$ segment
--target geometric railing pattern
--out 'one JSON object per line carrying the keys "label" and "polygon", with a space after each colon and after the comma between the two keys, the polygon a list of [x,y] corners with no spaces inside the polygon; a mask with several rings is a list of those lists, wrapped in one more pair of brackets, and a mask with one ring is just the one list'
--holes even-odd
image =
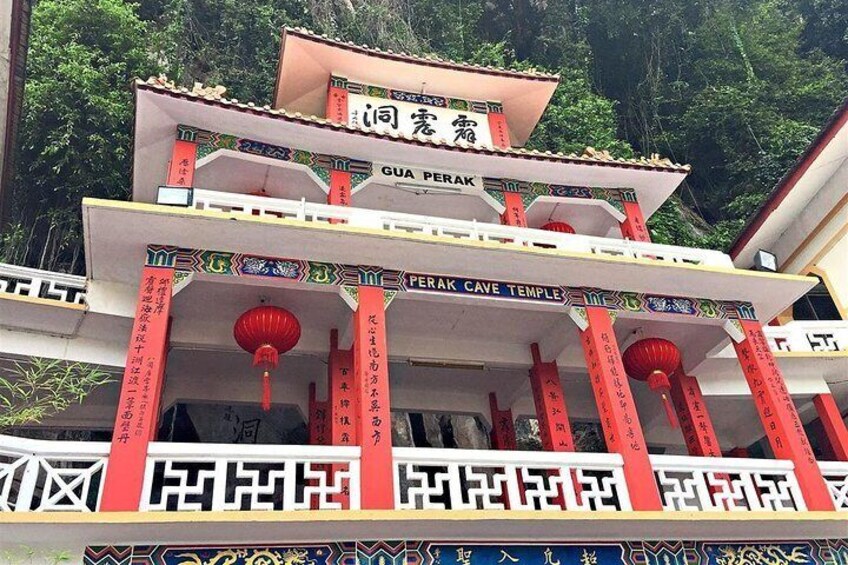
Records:
{"label": "geometric railing pattern", "polygon": [[665,510],[702,511],[781,511],[802,510],[806,508],[794,471],[794,464],[790,461],[655,455],[650,455],[651,461]]}
{"label": "geometric railing pattern", "polygon": [[829,461],[818,463],[827,484],[833,500],[836,510],[844,511],[848,511],[848,462],[835,462]]}
{"label": "geometric railing pattern", "polygon": [[8,436],[0,436],[0,512],[55,511],[94,512],[98,508],[110,444],[101,442],[49,441],[26,439]]}
{"label": "geometric railing pattern", "polygon": [[772,351],[797,352],[827,352],[848,351],[848,321],[794,321],[782,326],[768,326],[764,328],[766,337]]}
{"label": "geometric railing pattern", "polygon": [[622,457],[617,454],[439,449],[393,448],[396,509],[453,509],[572,510],[630,510],[631,506],[624,480]]}
{"label": "geometric railing pattern", "polygon": [[[262,510],[266,511],[360,509],[360,451],[358,447],[278,445],[190,444],[152,442],[149,449],[140,510],[155,511]],[[393,448],[396,509],[632,510],[620,454],[446,449]],[[0,435],[0,512],[98,511],[111,444],[99,442],[35,440]],[[649,456],[665,511],[800,511],[807,510],[790,461],[653,455]],[[837,510],[848,511],[848,462],[819,462]]]}
{"label": "geometric railing pattern", "polygon": [[38,298],[45,298],[75,304],[84,304],[86,281],[85,277],[0,263],[0,294],[8,294]]}
{"label": "geometric railing pattern", "polygon": [[433,235],[455,239],[498,243],[515,246],[554,248],[569,252],[632,258],[671,263],[704,265],[733,268],[732,260],[726,254],[716,251],[592,236],[559,233],[535,229],[447,218],[359,208],[273,198],[195,189],[192,205],[194,209],[263,217],[286,218],[313,223],[343,222],[351,226],[371,228],[391,232]]}
{"label": "geometric railing pattern", "polygon": [[349,494],[349,509],[359,509],[359,447],[330,446],[195,444],[158,443],[150,443],[140,510],[179,511],[238,510],[302,510],[341,509],[340,495]]}

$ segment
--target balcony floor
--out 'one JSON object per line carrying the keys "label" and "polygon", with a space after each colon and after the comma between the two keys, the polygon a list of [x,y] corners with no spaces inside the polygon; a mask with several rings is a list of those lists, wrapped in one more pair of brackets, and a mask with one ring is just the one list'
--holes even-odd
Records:
{"label": "balcony floor", "polygon": [[267,543],[272,540],[292,542],[368,539],[405,539],[499,541],[543,540],[558,541],[665,539],[709,540],[782,540],[840,538],[848,537],[848,522],[843,514],[835,512],[742,512],[738,513],[670,512],[556,512],[414,510],[362,511],[335,511],[271,512],[202,512],[26,513],[0,513],[0,549],[22,545],[44,546],[49,538],[51,544],[111,545],[160,543],[225,544]]}

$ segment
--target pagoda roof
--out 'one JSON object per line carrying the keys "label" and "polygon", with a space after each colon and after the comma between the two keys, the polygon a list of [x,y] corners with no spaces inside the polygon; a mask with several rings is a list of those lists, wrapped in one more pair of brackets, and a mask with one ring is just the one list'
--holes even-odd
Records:
{"label": "pagoda roof", "polygon": [[273,106],[307,114],[323,114],[326,106],[327,88],[332,74],[367,84],[412,92],[433,94],[471,100],[494,101],[502,103],[513,145],[524,145],[544,112],[559,82],[559,76],[535,70],[520,71],[452,61],[429,55],[422,56],[379,49],[331,38],[300,28],[283,28]]}
{"label": "pagoda roof", "polygon": [[582,154],[532,150],[521,148],[493,148],[465,143],[434,139],[424,136],[380,132],[370,128],[335,122],[318,116],[282,108],[273,108],[267,105],[259,106],[252,102],[243,102],[236,99],[229,99],[213,93],[211,89],[178,87],[160,78],[152,77],[145,81],[137,80],[134,85],[136,90],[152,91],[175,98],[238,111],[255,116],[262,116],[323,129],[337,130],[365,137],[394,141],[407,144],[473,154],[505,156],[536,161],[599,166],[681,174],[688,174],[691,169],[690,165],[674,163],[668,159],[657,156],[626,159],[613,157],[607,152],[587,147]]}

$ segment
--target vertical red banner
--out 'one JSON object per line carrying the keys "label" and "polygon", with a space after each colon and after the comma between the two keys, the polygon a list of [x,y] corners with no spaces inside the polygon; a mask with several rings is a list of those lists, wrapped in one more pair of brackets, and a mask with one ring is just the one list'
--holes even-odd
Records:
{"label": "vertical red banner", "polygon": [[505,205],[506,209],[501,216],[502,224],[521,227],[527,227],[527,223],[524,204],[520,193],[512,192],[504,192]]}
{"label": "vertical red banner", "polygon": [[814,405],[821,422],[822,426],[835,458],[840,461],[848,461],[848,429],[832,394],[818,394],[813,399]]}
{"label": "vertical red banner", "polygon": [[506,117],[503,113],[495,112],[488,112],[488,122],[492,140],[495,147],[504,149],[508,149],[511,145]]}
{"label": "vertical red banner", "polygon": [[382,287],[359,285],[358,290],[358,308],[354,315],[354,345],[353,350],[355,379],[358,393],[359,425],[358,437],[361,448],[361,503],[363,509],[394,509],[394,491],[388,361],[388,354],[384,305],[384,291]]}
{"label": "vertical red banner", "polygon": [[588,327],[579,334],[608,450],[621,454],[624,461],[623,470],[633,510],[663,510],[643,433],[612,325],[612,320],[606,308],[597,306],[586,306]]}
{"label": "vertical red banner", "polygon": [[181,140],[176,140],[174,146],[171,159],[169,166],[167,180],[167,185],[174,187],[192,187],[195,170],[196,160],[196,151],[197,147],[195,143]]}
{"label": "vertical red banner", "polygon": [[782,375],[762,331],[761,323],[756,320],[740,320],[745,338],[740,342],[734,342],[736,353],[749,387],[771,448],[776,458],[793,460],[795,467],[795,474],[809,510],[835,510],[827,485],[822,476],[795,406],[789,393]]}
{"label": "vertical red banner", "polygon": [[[353,355],[351,350],[342,350],[338,348],[338,332],[334,328],[331,332],[330,344],[331,348],[328,363],[328,385],[329,395],[330,441],[331,445],[346,446],[352,446],[357,445],[357,415],[353,363]],[[333,497],[333,501],[341,503],[343,508],[349,508],[349,491],[346,487],[341,494]],[[339,465],[333,465],[333,473],[340,469]]]}
{"label": "vertical red banner", "polygon": [[620,224],[623,237],[636,241],[647,242],[651,242],[650,234],[645,222],[641,207],[638,202],[624,201],[623,203],[626,219]]}
{"label": "vertical red banner", "polygon": [[357,444],[357,420],[356,397],[354,383],[353,354],[352,350],[343,350],[338,348],[337,330],[331,330],[331,349],[328,366],[331,437],[331,445],[352,446]]}
{"label": "vertical red banner", "polygon": [[309,445],[330,445],[330,431],[328,411],[328,402],[317,400],[316,386],[315,383],[309,383]]}
{"label": "vertical red banner", "polygon": [[517,450],[516,434],[513,415],[511,409],[502,410],[498,409],[497,397],[494,392],[489,394],[492,428],[490,436],[493,448],[499,450]]}
{"label": "vertical red banner", "polygon": [[537,344],[531,345],[534,364],[530,371],[530,381],[540,432],[543,449],[547,451],[558,451],[571,452],[575,451],[573,438],[556,362],[542,362]]}
{"label": "vertical red banner", "polygon": [[346,123],[348,120],[348,93],[346,88],[329,85],[328,90],[326,109],[326,119],[336,123]]}
{"label": "vertical red banner", "polygon": [[327,198],[328,205],[350,206],[351,202],[351,173],[332,169],[330,171],[330,191]]}
{"label": "vertical red banner", "polygon": [[143,268],[136,311],[127,354],[127,359],[123,378],[100,507],[100,511],[138,511],[144,480],[148,444],[155,437],[158,421],[158,411],[166,362],[167,342],[174,270],[169,267],[148,267]]}
{"label": "vertical red banner", "polygon": [[716,433],[697,379],[684,373],[682,367],[671,378],[671,396],[685,441],[689,455],[711,457],[722,457]]}

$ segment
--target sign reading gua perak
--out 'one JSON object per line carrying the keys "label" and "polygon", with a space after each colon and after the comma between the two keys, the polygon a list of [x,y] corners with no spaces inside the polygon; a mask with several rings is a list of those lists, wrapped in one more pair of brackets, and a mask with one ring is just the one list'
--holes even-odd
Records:
{"label": "sign reading gua perak", "polygon": [[487,115],[483,113],[464,111],[356,94],[348,94],[348,123],[355,126],[367,128],[381,133],[418,136],[433,140],[441,140],[453,144],[463,143],[492,148],[492,140]]}

